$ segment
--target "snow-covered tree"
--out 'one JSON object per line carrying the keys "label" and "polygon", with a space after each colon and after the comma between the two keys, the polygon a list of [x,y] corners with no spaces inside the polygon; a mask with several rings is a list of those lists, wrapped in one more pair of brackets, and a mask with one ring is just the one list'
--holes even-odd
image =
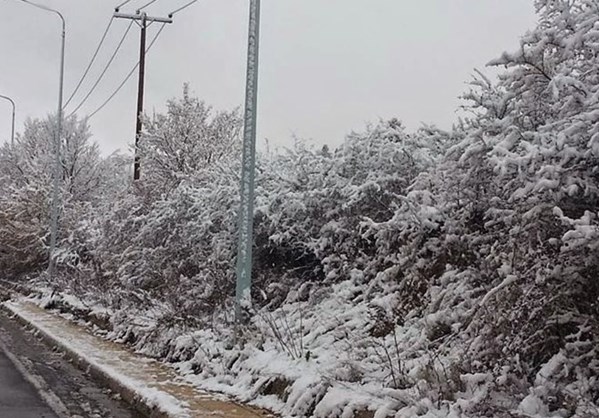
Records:
{"label": "snow-covered tree", "polygon": [[173,190],[180,182],[208,165],[217,163],[221,159],[240,153],[240,132],[242,121],[237,110],[214,112],[212,108],[190,94],[187,83],[183,90],[183,98],[168,100],[166,113],[147,118],[139,148],[142,162],[142,179],[153,187],[163,191]]}
{"label": "snow-covered tree", "polygon": [[[599,122],[599,94],[597,24],[599,12],[595,1],[564,1],[536,1],[541,23],[522,38],[520,49],[514,53],[505,53],[490,64],[505,68],[496,84],[479,74],[466,98],[470,101],[475,114],[466,124],[462,140],[449,151],[447,159],[439,169],[447,178],[442,196],[448,207],[448,220],[443,227],[445,234],[454,233],[453,242],[460,241],[468,261],[464,267],[476,273],[468,284],[486,293],[468,321],[479,337],[479,343],[472,346],[470,353],[483,368],[513,367],[513,358],[523,359],[514,375],[530,382],[536,397],[547,404],[556,397],[569,400],[572,406],[570,413],[586,417],[590,410],[583,400],[596,399],[597,392],[591,388],[599,375],[599,363],[586,360],[596,355],[597,330],[597,274],[599,263],[597,254],[599,196],[597,185]],[[537,373],[549,364],[552,372],[540,379]]]}
{"label": "snow-covered tree", "polygon": [[348,136],[344,144],[332,153],[327,150],[314,150],[299,142],[287,152],[260,163],[257,198],[255,268],[257,287],[266,289],[267,303],[273,306],[283,301],[289,289],[302,283],[320,285],[346,280],[353,271],[361,270],[362,282],[370,282],[385,265],[386,250],[366,234],[366,224],[386,222],[393,218],[396,209],[407,196],[410,186],[418,176],[432,169],[450,141],[449,137],[434,127],[426,127],[413,134],[406,133],[400,122],[394,118],[368,127],[365,132],[354,133]]}
{"label": "snow-covered tree", "polygon": [[[182,99],[171,99],[167,105],[167,112],[146,120],[145,130],[139,147],[143,177],[125,193],[117,194],[95,221],[81,226],[90,230],[89,240],[78,245],[90,249],[92,259],[77,268],[86,274],[78,273],[86,287],[102,289],[110,300],[111,291],[142,295],[144,301],[161,300],[186,320],[194,321],[193,315],[219,300],[228,299],[233,285],[233,265],[238,192],[238,163],[240,156],[239,135],[241,120],[237,112],[216,112],[191,94],[185,85]],[[109,159],[107,163],[119,163]]]}
{"label": "snow-covered tree", "polygon": [[[0,186],[2,203],[0,207],[0,239],[4,249],[1,262],[8,272],[25,272],[29,269],[36,270],[42,268],[47,258],[52,183],[55,167],[55,134],[56,118],[51,116],[45,119],[30,119],[26,121],[23,133],[17,135],[14,145],[4,145],[0,150],[0,173],[4,180]],[[99,203],[103,190],[102,186],[108,173],[102,170],[103,161],[96,144],[90,141],[89,127],[86,120],[79,120],[74,116],[64,120],[60,147],[60,208],[59,241],[68,237],[74,223],[95,204]]]}
{"label": "snow-covered tree", "polygon": [[[307,416],[311,407],[322,417],[333,399],[324,393],[339,380],[389,395],[377,416],[526,416],[594,417],[599,415],[599,76],[599,9],[595,0],[536,0],[540,24],[523,37],[519,49],[490,62],[503,70],[496,81],[478,71],[464,97],[469,114],[448,133],[428,125],[411,134],[395,119],[380,122],[350,135],[338,149],[312,148],[300,142],[283,153],[258,157],[257,170],[253,286],[256,315],[248,339],[251,349],[224,353],[202,349],[176,338],[185,327],[206,328],[227,315],[234,292],[235,247],[237,232],[240,117],[234,112],[216,113],[184,89],[183,99],[169,101],[167,113],[148,120],[141,144],[142,180],[123,193],[123,176],[96,179],[94,173],[123,165],[119,155],[93,165],[95,150],[86,147],[85,129],[72,124],[61,167],[67,200],[63,210],[62,260],[70,278],[77,277],[81,296],[110,306],[115,337],[138,334],[137,347],[171,358],[185,357],[203,373],[211,373],[210,361],[222,362],[230,380],[243,379],[257,393],[259,380],[245,379],[244,356],[260,356],[295,335],[294,319],[302,351],[304,339],[323,356],[319,358],[292,353],[294,374],[302,356],[313,370],[332,363],[322,384],[290,384],[287,390],[301,392],[288,412]],[[0,152],[0,241],[0,267],[17,269],[42,262],[47,225],[51,155],[51,128],[38,122],[14,149],[7,145]],[[283,312],[285,330],[273,339],[259,319]],[[118,190],[99,194],[88,191],[87,184],[100,184],[98,190]],[[302,312],[307,314],[314,329],[302,329]],[[141,315],[154,319],[137,326],[132,319]],[[9,267],[12,256],[26,261]],[[335,413],[351,413],[349,403]],[[270,333],[279,331],[271,321]]]}

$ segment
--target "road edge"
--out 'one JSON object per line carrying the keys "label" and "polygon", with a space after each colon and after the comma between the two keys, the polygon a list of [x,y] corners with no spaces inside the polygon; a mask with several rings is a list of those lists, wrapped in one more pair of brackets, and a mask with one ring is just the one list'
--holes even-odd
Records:
{"label": "road edge", "polygon": [[60,418],[71,418],[71,415],[61,399],[52,391],[44,378],[38,374],[32,371],[13,353],[6,346],[4,342],[0,341],[0,350],[5,355],[25,380],[33,386],[40,397],[53,412]]}
{"label": "road edge", "polygon": [[[138,412],[150,418],[182,418],[179,416],[173,415],[166,411],[160,409],[160,405],[151,405],[139,394],[102,370],[97,366],[89,362],[83,357],[45,331],[37,327],[5,304],[1,302],[0,309],[9,315],[26,329],[34,332],[44,343],[50,347],[54,347],[61,352],[80,369],[89,373],[92,378],[121,396],[123,400]],[[66,417],[55,411],[60,418]],[[71,416],[67,413],[66,418]],[[20,367],[16,363],[15,367]],[[58,399],[57,395],[53,395]]]}

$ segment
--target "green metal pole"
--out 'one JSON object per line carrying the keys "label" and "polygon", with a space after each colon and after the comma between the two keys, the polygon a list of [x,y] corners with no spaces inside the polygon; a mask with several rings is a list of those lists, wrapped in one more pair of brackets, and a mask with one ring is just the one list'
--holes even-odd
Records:
{"label": "green metal pole", "polygon": [[243,153],[241,183],[241,204],[239,214],[239,231],[237,260],[236,309],[236,318],[237,322],[241,321],[243,309],[251,306],[251,285],[252,263],[253,226],[255,167],[256,141],[257,111],[258,78],[259,56],[260,19],[260,0],[250,0],[250,7],[246,91],[246,97],[244,119]]}

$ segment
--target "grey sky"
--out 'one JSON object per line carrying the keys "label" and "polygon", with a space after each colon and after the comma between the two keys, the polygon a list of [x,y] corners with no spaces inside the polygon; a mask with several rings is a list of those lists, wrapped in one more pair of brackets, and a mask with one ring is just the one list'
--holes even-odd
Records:
{"label": "grey sky", "polygon": [[[480,68],[503,51],[517,48],[519,37],[535,23],[532,0],[263,0],[260,91],[258,139],[261,143],[266,137],[274,146],[291,144],[292,135],[337,146],[348,131],[362,129],[367,122],[383,117],[399,117],[411,130],[426,122],[449,128],[456,117],[455,111],[473,68]],[[248,0],[202,0],[175,16],[175,23],[167,26],[148,56],[146,88],[146,112],[162,111],[166,100],[181,94],[183,83],[189,81],[194,93],[218,109],[229,109],[243,104],[244,93]],[[15,0],[0,0],[1,23],[0,28],[0,94],[10,95],[18,103],[17,130],[21,130],[25,116],[42,117],[56,109],[58,72],[59,24],[57,17]],[[70,94],[86,66],[118,0],[36,0],[42,4],[59,9],[67,18],[66,97]],[[137,80],[136,74],[113,101],[90,121],[95,139],[106,153],[118,148],[126,149],[133,139]],[[92,111],[108,97],[137,61],[139,30],[134,26],[103,82],[78,114],[82,116]],[[66,111],[72,110],[94,82],[129,22],[119,19],[114,23],[104,48],[86,83]],[[146,10],[153,15],[165,15],[187,0],[160,0]],[[0,142],[10,136],[10,105],[0,101]],[[122,11],[132,11],[148,1],[133,0]],[[157,30],[157,25],[150,28],[149,37]]]}

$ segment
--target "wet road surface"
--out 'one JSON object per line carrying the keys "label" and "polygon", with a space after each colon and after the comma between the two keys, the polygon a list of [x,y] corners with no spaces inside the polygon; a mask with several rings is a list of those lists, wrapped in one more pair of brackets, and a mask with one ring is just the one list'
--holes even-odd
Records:
{"label": "wet road surface", "polygon": [[52,411],[41,399],[35,388],[28,382],[24,378],[2,351],[0,351],[0,417],[11,418],[56,418],[56,416]]}

